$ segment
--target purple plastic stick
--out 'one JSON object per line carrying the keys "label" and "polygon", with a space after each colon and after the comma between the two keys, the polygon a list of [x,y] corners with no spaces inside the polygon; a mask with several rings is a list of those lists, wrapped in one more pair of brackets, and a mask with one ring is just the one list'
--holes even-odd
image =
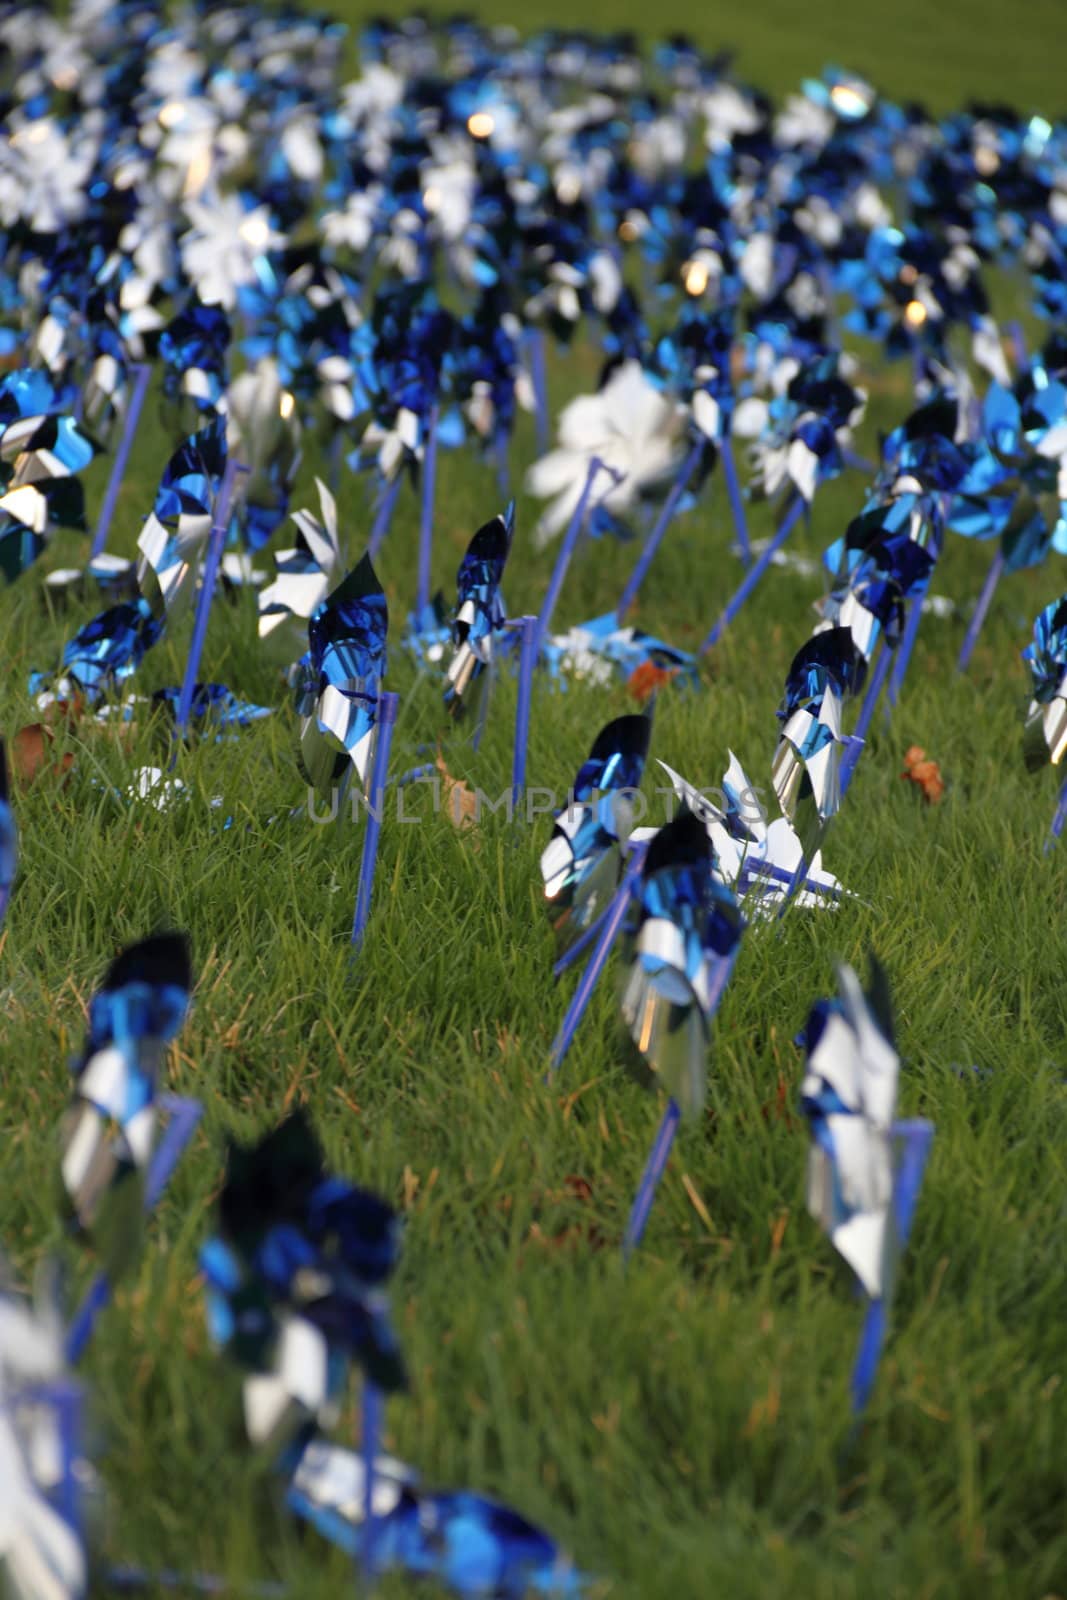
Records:
{"label": "purple plastic stick", "polygon": [[840,792],[842,799],[847,792],[873,718],[876,707],[893,661],[893,653],[883,639],[879,655],[870,676],[858,719],[841,761],[840,776]]}
{"label": "purple plastic stick", "polygon": [[214,518],[209,535],[207,552],[197,602],[193,633],[176,711],[176,726],[179,739],[185,732],[189,719],[206,633],[211,606],[229,523],[231,506],[237,474],[249,469],[230,458],[225,468],[215,505]]}
{"label": "purple plastic stick", "polygon": [[642,1175],[628,1221],[623,1244],[624,1261],[628,1259],[634,1250],[641,1242],[659,1184],[666,1169],[681,1117],[680,1109],[675,1100],[669,1099]]}
{"label": "purple plastic stick", "polygon": [[683,461],[673,484],[666,498],[655,523],[647,537],[639,559],[624,589],[616,608],[616,616],[619,624],[635,599],[651,565],[684,492],[703,455],[705,444],[701,438],[692,447]]}
{"label": "purple plastic stick", "polygon": [[422,492],[416,603],[416,613],[421,614],[429,604],[430,594],[430,576],[436,480],[438,409],[435,403],[430,409],[424,446]]}
{"label": "purple plastic stick", "polygon": [[916,641],[923,610],[923,594],[918,594],[910,601],[904,631],[896,648],[894,665],[890,678],[888,691],[891,704],[895,707]]}
{"label": "purple plastic stick", "polygon": [[743,563],[748,566],[752,559],[745,504],[732,447],[732,438],[724,434],[720,446],[721,461],[738,545]]}
{"label": "purple plastic stick", "polygon": [[569,564],[582,532],[594,481],[603,464],[594,456],[590,461],[583,487],[562,539],[537,621],[537,644],[540,649],[551,622],[552,615],[559,597]]}
{"label": "purple plastic stick", "polygon": [[[666,1169],[681,1115],[680,1109],[672,1097],[667,1105],[640,1181],[628,1222],[623,1245],[624,1262],[641,1242],[659,1184]],[[731,956],[717,960],[710,988],[708,1007],[709,1021],[717,1011],[733,969],[737,951]]]}
{"label": "purple plastic stick", "polygon": [[535,402],[535,422],[537,451],[540,456],[547,452],[549,445],[549,434],[545,342],[543,330],[534,326],[527,332],[527,343],[530,359],[530,372]]}
{"label": "purple plastic stick", "polygon": [[746,894],[762,881],[767,884],[784,886],[791,893],[802,886],[806,891],[837,900],[841,898],[841,889],[830,886],[824,886],[807,877],[801,883],[796,869],[791,873],[766,861],[756,861],[751,865],[743,864],[741,873],[742,893]]}
{"label": "purple plastic stick", "polygon": [[169,1120],[149,1165],[145,1188],[145,1208],[150,1211],[155,1207],[166,1188],[203,1115],[203,1105],[195,1099],[166,1094],[156,1097],[160,1109],[168,1113]]}
{"label": "purple plastic stick", "polygon": [[578,939],[558,958],[553,967],[553,976],[557,978],[580,958],[601,929],[604,918],[608,913],[613,902],[609,901],[608,906],[582,933]]}
{"label": "purple plastic stick", "polygon": [[738,589],[701,645],[699,654],[705,653],[717,644],[722,634],[732,622],[771,564],[776,553],[782,548],[805,507],[802,496],[796,495],[786,511],[781,524],[773,537],[750,568]]}
{"label": "purple plastic stick", "polygon": [[[198,1101],[163,1093],[156,1098],[159,1109],[170,1114],[170,1120],[152,1156],[145,1179],[144,1208],[147,1214],[159,1201],[201,1117],[203,1108]],[[69,1365],[75,1365],[83,1353],[92,1335],[97,1318],[110,1302],[112,1287],[106,1273],[100,1272],[92,1282],[68,1330],[65,1356]]]}
{"label": "purple plastic stick", "polygon": [[517,812],[525,789],[532,683],[538,655],[538,618],[526,614],[518,622],[521,633],[512,776],[512,797],[513,815]]}
{"label": "purple plastic stick", "polygon": [[601,932],[594,951],[575,991],[551,1050],[550,1071],[557,1071],[571,1044],[593,991],[610,953],[611,948],[620,930],[634,887],[643,867],[647,847],[642,845],[633,850],[609,910],[602,920]]}
{"label": "purple plastic stick", "polygon": [[[908,1241],[934,1133],[934,1126],[926,1120],[917,1119],[893,1124],[893,1135],[903,1141],[903,1154],[895,1177],[893,1197],[894,1221],[899,1248],[902,1252]],[[887,1330],[887,1309],[884,1299],[869,1299],[851,1384],[853,1414],[858,1417],[866,1407],[874,1384]]]}
{"label": "purple plastic stick", "polygon": [[128,462],[151,375],[151,368],[146,364],[140,363],[133,366],[134,381],[123,419],[121,435],[115,456],[90,551],[90,561],[100,555],[105,547],[119,492]]}
{"label": "purple plastic stick", "polygon": [[392,479],[386,484],[374,516],[367,549],[372,561],[376,559],[378,551],[391,526],[397,500],[403,477],[403,470],[398,468]]}
{"label": "purple plastic stick", "polygon": [[1044,853],[1048,854],[1054,847],[1062,833],[1067,820],[1067,778],[1061,787],[1057,807],[1044,848]]}
{"label": "purple plastic stick", "polygon": [[963,642],[957,662],[957,670],[961,672],[967,669],[978,637],[991,604],[998,584],[1005,568],[1005,558],[999,546],[992,562]]}
{"label": "purple plastic stick", "polygon": [[878,471],[878,465],[848,448],[842,450],[842,459],[846,468],[862,472],[870,477],[876,476]]}
{"label": "purple plastic stick", "polygon": [[384,809],[390,747],[399,706],[399,695],[382,690],[379,694],[377,712],[378,724],[369,790],[370,800],[360,868],[360,875],[350,944],[357,950],[361,947],[370,911],[380,832]]}
{"label": "purple plastic stick", "polygon": [[506,427],[501,426],[495,429],[493,440],[493,451],[498,491],[502,498],[506,500],[510,498],[509,438]]}

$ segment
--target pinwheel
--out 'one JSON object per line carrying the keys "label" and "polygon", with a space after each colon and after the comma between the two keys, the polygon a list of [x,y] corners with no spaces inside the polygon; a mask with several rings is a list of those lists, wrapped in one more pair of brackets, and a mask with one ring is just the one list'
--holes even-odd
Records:
{"label": "pinwheel", "polygon": [[292,671],[301,723],[299,755],[301,767],[315,792],[346,790],[354,773],[366,797],[368,810],[352,934],[353,946],[360,946],[369,915],[393,728],[399,707],[398,697],[381,689],[386,667],[387,603],[369,556],[365,554],[355,569],[313,610],[308,626],[309,650]]}
{"label": "pinwheel", "polygon": [[703,821],[713,850],[713,873],[743,898],[745,914],[767,918],[795,891],[798,906],[818,908],[836,905],[844,892],[839,881],[822,867],[821,852],[815,850],[807,867],[797,832],[785,816],[768,823],[758,790],[752,785],[736,756],[732,753],[719,790],[701,791],[663,761],[657,762],[670,781],[672,795]]}
{"label": "pinwheel", "polygon": [[683,804],[673,819],[656,833],[647,847],[626,928],[621,995],[621,1013],[633,1063],[643,1082],[661,1087],[670,1098],[631,1213],[624,1244],[627,1254],[640,1242],[681,1116],[698,1116],[704,1105],[710,1025],[733,967],[743,923],[732,891],[714,874],[711,843],[704,822]]}
{"label": "pinwheel", "polygon": [[251,204],[240,194],[220,195],[206,192],[198,198],[185,201],[185,211],[192,226],[180,238],[182,266],[205,306],[217,305],[228,311],[236,307],[240,291],[255,284],[268,265],[269,255],[285,243],[285,236],[274,228],[270,206]]}
{"label": "pinwheel", "polygon": [[221,497],[222,479],[226,468],[225,423],[220,416],[211,425],[186,439],[165,468],[153,509],[140,535],[137,572],[138,598],[113,605],[86,624],[64,648],[58,689],[81,694],[93,705],[132,675],[148,650],[161,638],[167,623],[176,621],[187,608],[195,577],[195,559],[212,526],[213,503]]}
{"label": "pinwheel", "polygon": [[17,832],[10,803],[6,758],[3,742],[0,740],[0,924],[4,918],[9,900],[17,866]]}
{"label": "pinwheel", "polygon": [[[370,351],[361,377],[373,418],[364,435],[361,455],[375,454],[383,479],[395,480],[405,461],[419,462],[422,480],[415,615],[420,620],[429,606],[433,522],[436,485],[436,464],[442,406],[448,392],[457,328],[457,320],[438,303],[432,291],[418,284],[396,284],[378,292],[369,324]],[[394,500],[388,499],[389,515]]]}
{"label": "pinwheel", "polygon": [[837,565],[837,582],[821,608],[825,621],[836,629],[847,629],[866,671],[873,665],[861,710],[842,763],[841,778],[842,793],[846,792],[896,650],[904,635],[908,607],[919,608],[940,552],[943,527],[938,506],[928,509],[932,497],[920,491],[900,492],[879,504],[873,504],[850,524],[843,539],[831,546],[825,561]]}
{"label": "pinwheel", "polygon": [[[297,1111],[253,1147],[231,1144],[219,1207],[219,1234],[202,1249],[201,1262],[208,1288],[208,1317],[212,1338],[249,1374],[243,1381],[244,1417],[251,1443],[270,1452],[286,1476],[298,1470],[302,1454],[321,1429],[334,1424],[352,1361],[365,1372],[363,1470],[367,1506],[374,1507],[378,1391],[395,1392],[407,1386],[404,1364],[388,1315],[386,1284],[397,1262],[401,1232],[394,1211],[376,1196],[326,1172],[321,1148],[304,1114]],[[367,1570],[375,1570],[371,1551],[362,1550]]]}
{"label": "pinwheel", "polygon": [[6,1282],[0,1290],[0,1582],[9,1600],[79,1600],[87,1592],[88,1566],[80,1520],[80,1487],[86,1479],[86,1465],[80,1454],[81,1391],[68,1376],[64,1356],[62,1324],[54,1272],[41,1271],[33,1304],[16,1295]]}
{"label": "pinwheel", "polygon": [[865,409],[866,394],[850,382],[852,369],[846,356],[822,355],[797,369],[794,361],[783,361],[775,373],[780,392],[769,404],[753,399],[738,408],[734,420],[734,434],[759,433],[753,452],[757,471],[756,488],[763,497],[779,500],[780,512],[777,532],[754,563],[701,646],[701,654],[713,647],[739,612],[795,526],[804,509],[811,504],[818,485],[838,475],[845,466],[844,451]]}
{"label": "pinwheel", "polygon": [[[67,1357],[76,1362],[116,1281],[134,1265],[141,1248],[144,1214],[155,1205],[193,1132],[202,1110],[197,1102],[159,1093],[158,1081],[167,1044],[177,1036],[185,1018],[192,980],[185,937],[163,933],[128,948],[113,962],[90,1006],[88,1038],[73,1067],[75,1086],[61,1129],[61,1180],[72,1230],[98,1255],[101,1269],[70,1330]],[[157,1138],[160,1110],[170,1117],[164,1134]]]}
{"label": "pinwheel", "polygon": [[85,529],[83,492],[77,478],[97,454],[98,446],[71,415],[60,414],[63,397],[45,374],[26,369],[7,374],[0,384],[0,575],[12,583],[41,555],[53,526]]}
{"label": "pinwheel", "polygon": [[858,691],[866,674],[866,663],[847,627],[837,626],[816,632],[794,657],[787,678],[784,699],[776,715],[783,724],[772,768],[772,782],[782,811],[796,830],[805,859],[817,848],[824,826],[837,811],[840,799],[839,766],[845,746],[840,722],[844,699]]}
{"label": "pinwheel", "polygon": [[294,395],[283,387],[276,361],[264,356],[255,367],[240,374],[230,385],[227,394],[228,444],[233,451],[239,452],[249,468],[242,500],[242,520],[245,544],[252,553],[263,548],[286,517],[292,485],[300,462],[300,424]]}
{"label": "pinwheel", "polygon": [[858,1358],[852,1377],[853,1410],[862,1413],[872,1390],[883,1343],[897,1262],[907,1243],[933,1133],[928,1121],[895,1122],[900,1059],[893,1043],[888,990],[882,969],[872,962],[872,992],[865,995],[851,966],[838,968],[839,1000],[818,1002],[811,1011],[803,1038],[808,1061],[800,1101],[812,1131],[808,1178],[808,1207],[857,1277],[869,1304]]}
{"label": "pinwheel", "polygon": [[[951,497],[968,474],[977,450],[967,437],[965,404],[962,395],[939,389],[884,439],[879,474],[866,513],[882,505],[896,541],[906,529],[908,538],[928,552],[933,561],[923,578],[921,561],[912,574],[907,619],[890,679],[890,698],[895,701],[913,649],[932,568],[940,556]],[[826,553],[825,563],[836,576],[841,563],[841,546],[835,543]]]}
{"label": "pinwheel", "polygon": [[230,318],[220,306],[205,304],[193,294],[162,332],[159,342],[159,353],[163,368],[163,393],[174,407],[183,426],[196,426],[207,423],[222,406],[227,387],[227,355],[231,337]]}
{"label": "pinwheel", "polygon": [[495,642],[505,626],[506,614],[500,586],[514,531],[515,509],[512,501],[503,513],[476,531],[457,572],[457,606],[452,625],[453,656],[446,669],[445,704],[454,719],[463,716],[474,706],[477,710],[476,722],[480,731],[487,711]]}
{"label": "pinwheel", "polygon": [[[371,1512],[373,1570],[432,1579],[465,1600],[522,1600],[533,1594],[549,1600],[577,1600],[587,1592],[588,1582],[548,1535],[508,1507],[469,1491],[443,1493],[424,1490],[413,1470],[391,1457],[380,1456],[375,1460]],[[304,1450],[287,1495],[289,1507],[353,1557],[363,1556],[367,1537],[367,1489],[363,1464],[357,1456],[315,1438]]]}
{"label": "pinwheel", "polygon": [[301,510],[291,515],[298,528],[299,541],[296,547],[276,552],[277,578],[262,589],[259,596],[259,634],[262,639],[270,636],[285,622],[294,626],[283,630],[287,635],[309,619],[328,591],[331,578],[340,566],[336,501],[321,479],[316,478],[321,515],[317,519],[311,511]]}
{"label": "pinwheel", "polygon": [[377,701],[386,669],[387,602],[369,557],[365,554],[350,574],[312,611],[308,625],[309,650],[296,669],[296,705],[301,718],[299,759],[312,786],[321,793],[340,780],[345,788],[354,773],[361,786],[367,782],[377,728]]}
{"label": "pinwheel", "polygon": [[582,942],[600,917],[617,888],[633,819],[632,795],[640,787],[651,734],[651,719],[644,715],[630,715],[613,720],[601,730],[576,777],[567,806],[557,814],[551,838],[540,859],[546,905],[561,953]]}
{"label": "pinwheel", "polygon": [[675,467],[679,429],[678,409],[649,381],[638,362],[630,360],[617,367],[599,392],[570,401],[559,417],[559,446],[534,464],[527,473],[526,488],[534,497],[553,500],[535,528],[535,542],[543,547],[566,527],[599,466],[616,473],[616,480],[600,502],[605,516],[614,520],[633,508],[642,494],[668,476]]}
{"label": "pinwheel", "polygon": [[577,678],[603,684],[610,682],[616,672],[637,691],[645,682],[654,687],[672,680],[692,685],[696,680],[694,656],[632,625],[620,626],[616,614],[612,612],[573,627],[568,632],[548,636],[542,649],[548,669],[555,675],[572,674]]}
{"label": "pinwheel", "polygon": [[956,663],[961,671],[966,668],[1001,575],[1040,563],[1051,549],[1067,554],[1067,385],[1049,377],[1039,365],[1033,373],[1024,373],[1013,389],[997,383],[990,385],[981,411],[984,448],[959,486],[950,513],[950,527],[972,537],[999,537],[999,546]]}
{"label": "pinwheel", "polygon": [[[1025,725],[1023,741],[1024,759],[1029,772],[1040,771],[1046,764],[1059,765],[1067,748],[1067,595],[1045,607],[1035,621],[1032,641],[1022,654],[1029,666],[1032,680],[1032,696]],[[1046,845],[1046,851],[1056,842],[1067,822],[1067,785],[1065,781]]]}
{"label": "pinwheel", "polygon": [[[220,740],[228,730],[246,727],[271,715],[271,708],[240,700],[227,685],[220,683],[197,683],[194,689],[188,712],[188,720],[217,730],[215,737]],[[182,695],[178,688],[166,687],[153,692],[152,702],[155,706],[163,708],[177,721]]]}

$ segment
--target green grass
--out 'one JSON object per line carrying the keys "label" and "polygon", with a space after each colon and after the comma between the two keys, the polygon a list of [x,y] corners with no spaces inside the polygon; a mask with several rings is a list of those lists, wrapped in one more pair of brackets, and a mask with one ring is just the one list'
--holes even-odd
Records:
{"label": "green grass", "polygon": [[[1030,1600],[1067,1592],[1067,1412],[1063,869],[1040,850],[1057,795],[1054,776],[1027,777],[1019,748],[1027,678],[1018,657],[1036,610],[1064,587],[1060,566],[1004,581],[967,677],[953,671],[965,621],[925,619],[906,687],[888,729],[880,722],[826,848],[826,863],[858,896],[837,911],[750,929],[716,1026],[708,1116],[682,1132],[641,1252],[624,1277],[616,1246],[661,1108],[618,1068],[614,974],[601,985],[557,1082],[544,1085],[545,1058],[570,988],[554,989],[537,862],[549,830],[489,818],[471,835],[425,809],[419,827],[385,827],[370,934],[354,969],[348,947],[362,826],[316,827],[287,815],[305,796],[294,760],[295,723],[277,672],[258,649],[253,600],[215,605],[203,669],[278,712],[234,743],[189,749],[179,763],[191,802],[166,814],[115,799],[131,768],[160,757],[157,732],[69,734],[74,770],[16,795],[22,866],[0,950],[5,1168],[0,1233],[21,1272],[57,1239],[56,1129],[90,994],[117,948],[165,921],[189,929],[200,982],[169,1072],[169,1087],[205,1101],[204,1125],[153,1222],[142,1266],[102,1321],[86,1367],[109,1502],[98,1533],[106,1558],[286,1579],[296,1600],[336,1594],[354,1581],[343,1559],[292,1528],[242,1441],[235,1376],[208,1346],[195,1261],[220,1183],[225,1135],[252,1138],[298,1102],[309,1106],[334,1166],[394,1199],[408,1222],[394,1299],[414,1389],[388,1407],[387,1444],[433,1482],[493,1492],[552,1529],[615,1600],[1001,1596]],[[881,1374],[863,1433],[853,1438],[846,1390],[862,1314],[842,1265],[802,1205],[807,1136],[795,1110],[803,1059],[792,1041],[814,998],[831,990],[835,957],[860,961],[873,945],[889,969],[899,1012],[903,1114],[931,1117],[938,1130]],[[829,55],[876,73],[895,92],[992,93],[995,60],[1003,95],[1057,106],[1051,53],[1011,54],[991,7],[896,8],[885,40],[881,15],[780,5],[724,18],[746,72],[779,88]],[[756,784],[768,785],[783,674],[810,627],[819,585],[773,570],[703,673],[698,693],[661,695],[652,752],[707,785],[717,782],[733,747]],[[716,481],[698,509],[673,527],[640,599],[640,623],[693,648],[737,582],[724,491]],[[443,726],[438,684],[417,677],[394,642],[389,681],[403,696],[394,767],[439,735],[452,771],[494,793],[509,779],[514,685],[502,680],[477,758]],[[7,735],[32,718],[26,673],[49,665],[95,601],[50,612],[36,571],[0,597],[0,725]],[[529,781],[564,791],[601,723],[629,706],[624,691],[536,685]],[[467,456],[441,461],[434,576],[449,592],[466,539],[498,503],[489,470]],[[608,608],[622,586],[633,551],[600,542],[576,559],[557,616],[565,624]],[[170,446],[161,424],[147,415],[110,544],[129,553]],[[380,565],[398,635],[412,592],[417,507],[403,499]],[[513,613],[536,608],[552,561],[527,541],[537,509],[523,499],[507,595]],[[797,547],[819,552],[858,507],[865,484],[853,474],[821,495]],[[933,587],[969,606],[989,553],[951,542]],[[897,775],[914,741],[940,761],[949,790],[933,810]],[[137,687],[179,682],[189,625],[149,656]],[[340,491],[342,529],[357,553],[368,524],[362,486],[346,477]],[[862,444],[901,415],[903,390],[881,380]],[[576,383],[564,358],[552,371],[559,399]],[[532,431],[521,426],[515,469],[533,458]],[[63,564],[82,544],[60,539],[45,564]],[[88,483],[95,507],[106,467],[98,462]],[[312,454],[296,502],[311,504]],[[385,1599],[415,1592],[390,1580]]]}

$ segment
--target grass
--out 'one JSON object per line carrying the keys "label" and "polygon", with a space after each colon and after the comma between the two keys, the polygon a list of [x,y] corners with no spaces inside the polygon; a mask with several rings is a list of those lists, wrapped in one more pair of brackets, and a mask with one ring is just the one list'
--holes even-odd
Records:
{"label": "grass", "polygon": [[[554,990],[537,861],[549,831],[490,817],[467,835],[424,807],[419,827],[384,827],[372,924],[359,963],[348,964],[362,826],[316,827],[287,815],[305,796],[294,761],[295,723],[275,669],[258,648],[252,599],[215,605],[204,672],[278,711],[234,742],[183,751],[179,768],[191,800],[165,814],[116,799],[131,767],[160,758],[158,732],[61,734],[76,761],[65,783],[47,774],[15,797],[22,867],[0,948],[5,1245],[23,1273],[58,1236],[55,1133],[90,995],[115,949],[164,921],[189,929],[198,978],[194,1008],[170,1063],[170,1087],[204,1100],[205,1122],[154,1220],[144,1262],[103,1321],[86,1364],[109,1502],[98,1534],[108,1559],[211,1569],[240,1582],[276,1574],[303,1600],[352,1586],[348,1563],[289,1524],[242,1438],[235,1378],[208,1346],[195,1263],[221,1179],[224,1137],[261,1134],[296,1102],[309,1106],[334,1166],[391,1197],[408,1221],[394,1307],[413,1375],[413,1394],[388,1407],[387,1444],[433,1482],[492,1492],[552,1529],[613,1600],[730,1596],[1039,1597],[1067,1594],[1066,1323],[1064,884],[1060,858],[1041,855],[1057,783],[1025,775],[1019,746],[1027,679],[1018,657],[1034,613],[1064,586],[1060,569],[1005,580],[967,676],[953,671],[965,621],[926,618],[899,707],[876,732],[826,849],[827,864],[858,896],[837,911],[750,930],[716,1026],[708,1116],[682,1132],[642,1250],[624,1277],[616,1246],[661,1108],[618,1069],[614,975],[601,985],[557,1082],[543,1083],[547,1051],[570,987]],[[814,997],[830,991],[836,957],[860,961],[873,945],[889,969],[899,1012],[903,1114],[932,1118],[938,1133],[895,1309],[893,1332],[865,1429],[853,1437],[846,1386],[862,1317],[843,1268],[802,1205],[807,1136],[795,1112],[802,1061],[793,1039]],[[883,43],[880,17],[777,6],[729,18],[744,70],[778,88],[831,55],[914,92],[991,93],[984,70],[997,60],[1003,95],[1057,106],[1048,55],[1012,57],[978,26],[989,7],[929,11],[906,4]],[[773,570],[690,693],[660,696],[652,752],[706,785],[717,782],[733,747],[756,784],[768,785],[777,704],[789,659],[808,633],[819,584]],[[724,487],[715,480],[699,508],[673,527],[640,599],[640,624],[693,648],[736,583]],[[502,679],[478,757],[444,730],[438,684],[417,677],[394,642],[389,683],[403,696],[394,765],[440,734],[451,771],[495,793],[509,782],[514,685]],[[49,664],[95,602],[50,610],[37,571],[0,596],[7,669],[0,690],[0,726],[8,734],[33,718],[25,678]],[[529,781],[564,791],[601,723],[629,706],[624,691],[536,684]],[[447,454],[440,465],[434,577],[448,592],[467,538],[498,502],[488,466]],[[576,559],[557,614],[562,625],[607,609],[623,585],[633,551],[600,542]],[[150,402],[110,545],[129,553],[170,444]],[[413,586],[416,506],[404,498],[380,563],[397,639]],[[552,562],[526,540],[537,510],[523,499],[507,592],[512,613],[536,608]],[[853,473],[821,495],[797,548],[819,552],[858,508],[865,483]],[[951,542],[933,587],[969,606],[989,553]],[[899,779],[905,748],[918,741],[942,764],[949,791],[935,810]],[[188,625],[148,658],[139,688],[180,681]],[[356,554],[368,522],[361,484],[343,479],[340,522]],[[877,388],[863,445],[902,414],[905,393],[893,379]],[[919,15],[960,47],[947,55],[908,29]],[[565,357],[552,369],[557,401],[576,383]],[[534,455],[525,423],[514,446],[516,474]],[[84,545],[62,538],[45,564],[63,564]],[[87,483],[95,507],[107,466],[97,462]],[[312,451],[295,503],[311,504]],[[414,1592],[387,1580],[384,1600]]]}

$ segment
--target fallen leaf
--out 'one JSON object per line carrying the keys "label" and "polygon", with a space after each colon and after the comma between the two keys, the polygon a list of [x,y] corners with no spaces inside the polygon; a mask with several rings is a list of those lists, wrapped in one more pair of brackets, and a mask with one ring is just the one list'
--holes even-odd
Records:
{"label": "fallen leaf", "polygon": [[900,775],[902,779],[912,782],[921,790],[926,801],[931,804],[938,804],[944,796],[945,786],[938,762],[928,758],[923,747],[916,745],[909,747],[904,757],[905,769]]}
{"label": "fallen leaf", "polygon": [[464,781],[453,778],[449,772],[442,756],[438,754],[435,764],[437,770],[441,774],[446,813],[456,828],[461,829],[472,826],[478,821],[478,805],[477,796]]}
{"label": "fallen leaf", "polygon": [[627,681],[628,692],[637,701],[644,703],[663,686],[671,681],[676,676],[677,668],[661,668],[651,661],[646,661],[636,668]]}
{"label": "fallen leaf", "polygon": [[16,732],[11,742],[11,767],[16,780],[28,786],[32,784],[41,773],[50,769],[62,776],[68,772],[74,761],[73,753],[66,752],[57,761],[54,754],[55,733],[45,723],[33,723],[24,726]]}

